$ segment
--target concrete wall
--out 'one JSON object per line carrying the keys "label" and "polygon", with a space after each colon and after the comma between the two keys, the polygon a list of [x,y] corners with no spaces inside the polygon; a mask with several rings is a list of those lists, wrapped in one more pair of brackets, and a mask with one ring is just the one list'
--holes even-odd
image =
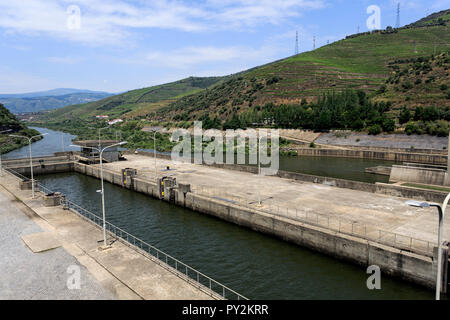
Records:
{"label": "concrete wall", "polygon": [[447,165],[447,155],[416,153],[394,152],[363,150],[327,149],[313,148],[299,148],[292,150],[296,151],[299,156],[323,156],[330,157],[353,158],[359,158],[379,160],[384,160],[400,162],[413,162],[440,165]]}
{"label": "concrete wall", "polygon": [[[70,156],[66,155],[62,155],[64,156],[59,156],[37,157],[33,157],[33,164],[40,164],[40,160],[44,164],[48,163],[61,162],[67,162],[72,160]],[[14,159],[2,160],[2,166],[7,167],[11,167],[11,166],[15,167],[28,166],[30,165],[30,162],[29,158],[25,158],[21,159]]]}
{"label": "concrete wall", "polygon": [[[74,169],[74,162],[62,162],[60,163],[44,165],[33,164],[33,175],[36,176],[47,174],[57,173],[72,172]],[[8,166],[8,168],[13,170],[25,176],[30,177],[31,175],[31,170],[29,165],[27,166],[18,167],[14,166]]]}
{"label": "concrete wall", "polygon": [[342,234],[322,228],[300,223],[289,219],[285,219],[253,210],[219,202],[212,199],[192,194],[187,194],[186,201],[186,207],[196,211],[202,212],[257,231],[276,236],[280,238],[331,256],[363,266],[376,265],[380,267],[383,273],[388,274],[432,288],[435,284],[435,259],[407,252],[354,237]]}
{"label": "concrete wall", "polygon": [[447,183],[446,179],[447,173],[445,170],[439,169],[428,168],[408,166],[403,166],[393,165],[391,173],[389,182],[400,182],[398,181],[426,184],[439,185],[443,186]]}

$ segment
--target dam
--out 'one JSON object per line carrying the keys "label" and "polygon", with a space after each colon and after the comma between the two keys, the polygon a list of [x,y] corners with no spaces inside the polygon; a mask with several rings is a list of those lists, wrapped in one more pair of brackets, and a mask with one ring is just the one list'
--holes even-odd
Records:
{"label": "dam", "polygon": [[[181,204],[179,196],[175,196],[174,205],[161,200],[154,177],[153,156],[126,154],[128,161],[106,164],[104,170],[106,183],[107,220],[141,238],[252,299],[432,299],[432,292],[424,288],[433,286],[435,231],[434,212],[422,211],[406,207],[404,203],[412,194],[392,196],[387,192],[377,193],[374,184],[345,182],[338,180],[303,175],[284,177],[269,177],[269,182],[251,173],[252,168],[218,168],[181,163],[173,163],[162,157],[157,158],[157,175],[175,178],[180,185],[190,182],[191,190]],[[99,177],[99,166],[78,164],[74,156],[59,154],[59,159],[36,157],[35,169],[43,175],[37,176],[41,183],[51,190],[63,192],[74,202],[94,212],[100,213],[100,199],[96,192],[100,182],[90,177]],[[388,265],[381,266],[383,275],[383,291],[368,291],[365,283],[367,276],[364,266],[378,256]],[[121,171],[124,167],[136,169],[137,173],[131,184],[124,186]],[[324,198],[332,204],[332,210],[323,211]],[[27,174],[27,166],[19,165],[15,169]],[[256,191],[261,186],[261,202],[259,206]],[[234,189],[225,176],[236,182]],[[320,290],[313,289],[318,283],[323,283]],[[410,280],[411,284],[398,280],[399,278]],[[367,188],[361,192],[354,188]],[[291,235],[302,234],[296,239]],[[228,217],[220,214],[228,212]]]}
{"label": "dam", "polygon": [[[362,266],[369,264],[386,264],[381,266],[384,273],[408,280],[426,287],[433,287],[434,271],[435,222],[431,212],[407,207],[404,203],[406,199],[336,187],[332,185],[308,183],[277,177],[264,177],[265,181],[259,185],[261,178],[247,172],[182,163],[174,163],[169,160],[157,158],[158,175],[170,175],[182,183],[190,182],[192,192],[188,192],[182,201],[179,194],[174,200],[179,206],[199,212],[271,235],[318,252]],[[38,177],[49,190],[62,192],[72,199],[76,193],[77,203],[89,208],[98,208],[99,199],[93,189],[98,187],[94,181],[88,180],[81,186],[76,185],[88,176],[99,177],[99,166],[78,163],[70,154],[65,160],[60,157],[36,159],[36,173],[68,172],[63,174]],[[121,191],[143,200],[146,194],[158,199],[157,184],[154,179],[153,158],[141,155],[126,154],[127,161],[104,164],[104,180],[120,186]],[[230,279],[221,275],[221,270],[233,270],[232,265],[225,264],[236,250],[215,245],[222,256],[212,264],[218,264],[213,274],[233,288],[241,288],[249,293],[249,298],[275,298],[271,289],[265,294],[259,290],[255,292],[248,289],[252,287],[240,276],[242,282],[236,282],[236,272]],[[127,220],[122,215],[110,217],[115,222],[138,224],[142,222],[145,205],[135,207],[140,201],[125,201],[111,190],[108,212],[125,210],[135,213]],[[188,248],[184,246],[176,250],[181,243],[188,244],[189,237],[178,239],[176,233],[165,234],[167,226],[163,224],[160,229],[164,235],[158,233],[147,240],[157,246],[163,239],[175,237],[167,247],[190,261],[189,255],[183,254]],[[135,167],[138,172],[131,185],[124,186],[120,171],[126,167]],[[4,163],[26,175],[29,168],[22,166],[13,166],[14,160],[9,160]],[[356,267],[361,278],[360,289],[365,290],[365,270]],[[148,222],[142,226],[139,236],[146,237],[152,223]],[[277,292],[280,297],[295,299],[300,297],[287,293]],[[179,218],[185,223],[193,214],[181,213]],[[329,199],[330,206],[323,207],[320,199],[325,197]],[[263,204],[258,205],[256,192],[259,188]],[[161,205],[170,206],[170,212],[177,212],[172,205],[156,200]],[[249,268],[258,274],[259,265]],[[203,263],[193,260],[194,265],[201,267]],[[266,257],[275,258],[266,249]],[[280,269],[280,278],[287,277]],[[232,187],[231,181],[240,181]],[[196,231],[190,231],[187,235],[192,236]],[[191,228],[196,229],[191,223]],[[133,227],[123,226],[128,229]]]}

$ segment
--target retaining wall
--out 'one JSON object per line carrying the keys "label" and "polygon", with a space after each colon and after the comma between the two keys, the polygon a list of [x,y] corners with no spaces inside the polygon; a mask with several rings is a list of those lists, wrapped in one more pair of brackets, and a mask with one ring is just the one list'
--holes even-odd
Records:
{"label": "retaining wall", "polygon": [[296,151],[299,156],[323,156],[330,157],[353,158],[360,158],[378,160],[382,160],[400,162],[413,162],[430,164],[441,165],[447,165],[447,155],[418,153],[396,152],[365,150],[328,149],[312,148],[295,148],[294,151]]}
{"label": "retaining wall", "polygon": [[447,172],[446,170],[430,168],[407,166],[398,166],[394,165],[392,169],[389,182],[408,182],[443,186],[448,185]]}
{"label": "retaining wall", "polygon": [[[68,162],[54,163],[46,165],[46,164],[41,165],[33,163],[33,175],[37,176],[42,175],[56,173],[72,172],[74,169],[74,162]],[[28,162],[28,166],[21,166],[11,165],[6,168],[11,169],[20,174],[29,177],[31,176],[31,170]]]}

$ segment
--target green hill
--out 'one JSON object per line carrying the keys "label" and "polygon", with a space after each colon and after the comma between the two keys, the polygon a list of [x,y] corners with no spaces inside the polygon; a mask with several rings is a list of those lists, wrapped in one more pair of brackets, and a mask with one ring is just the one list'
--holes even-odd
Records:
{"label": "green hill", "polygon": [[[271,103],[277,105],[316,101],[318,96],[330,90],[339,91],[346,89],[364,90],[366,93],[374,95],[392,74],[391,62],[401,59],[411,59],[446,52],[450,49],[450,28],[444,19],[437,25],[431,23],[427,26],[422,26],[428,21],[435,21],[436,13],[427,19],[422,19],[419,27],[410,26],[399,29],[391,29],[350,36],[343,40],[327,45],[316,50],[304,53],[245,72],[210,90],[201,92],[181,98],[161,110],[158,115],[161,119],[192,120],[207,112],[212,117],[216,116],[222,119],[228,119],[235,113],[244,111],[253,106]],[[424,105],[435,103],[435,98],[424,94],[419,103]],[[437,91],[438,82],[434,82],[429,86],[433,93]],[[448,10],[439,14],[446,19]],[[448,82],[448,71],[442,82]],[[449,106],[449,101],[445,99],[445,105]]]}
{"label": "green hill", "polygon": [[74,105],[44,113],[39,116],[37,121],[45,123],[48,122],[55,122],[74,119],[79,119],[86,120],[94,118],[98,115],[108,115],[110,118],[119,117],[127,119],[141,117],[178,99],[184,95],[191,94],[215,84],[223,79],[222,77],[207,77],[205,78],[193,77],[166,84],[131,91],[121,94],[113,96],[97,101],[78,105]]}
{"label": "green hill", "polygon": [[[352,35],[313,51],[307,52],[245,71],[228,77],[204,78],[190,78],[164,85],[136,90],[91,103],[72,106],[46,113],[40,119],[47,125],[68,126],[68,122],[89,120],[100,114],[132,120],[145,119],[149,122],[170,122],[180,126],[189,126],[192,120],[211,120],[210,125],[216,127],[247,125],[254,123],[281,124],[287,128],[295,123],[295,128],[304,127],[301,119],[306,117],[313,130],[318,122],[322,131],[331,128],[347,128],[351,117],[338,121],[333,118],[340,110],[332,110],[333,95],[324,98],[324,94],[344,92],[338,99],[341,107],[358,119],[355,130],[366,130],[370,125],[375,133],[380,128],[387,132],[401,124],[397,119],[405,107],[413,110],[419,107],[437,107],[438,119],[448,121],[450,114],[449,75],[450,27],[449,23],[450,9],[431,15],[413,24],[397,29],[390,28]],[[357,110],[366,112],[364,117],[357,117]],[[298,118],[293,123],[289,117],[290,112]],[[354,99],[359,106],[348,103],[347,99]],[[427,121],[428,117],[417,116],[418,121]],[[440,123],[441,133],[448,126],[444,123]],[[369,113],[371,107],[376,108],[376,113]],[[239,117],[246,117],[244,123]]]}
{"label": "green hill", "polygon": [[29,137],[40,134],[36,130],[30,129],[23,124],[7,109],[0,103],[0,132],[8,130],[12,131],[1,133],[0,136],[0,154],[6,153],[29,143],[24,139],[16,138],[8,136],[11,134],[24,135]]}

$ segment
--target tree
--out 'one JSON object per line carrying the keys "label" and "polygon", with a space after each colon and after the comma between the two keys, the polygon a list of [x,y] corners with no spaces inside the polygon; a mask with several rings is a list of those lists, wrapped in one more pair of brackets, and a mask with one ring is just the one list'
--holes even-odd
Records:
{"label": "tree", "polygon": [[376,124],[368,128],[368,131],[370,135],[377,135],[381,133],[382,131],[382,129],[380,125]]}
{"label": "tree", "polygon": [[409,109],[405,107],[404,107],[401,112],[399,116],[399,120],[400,124],[404,124],[409,122],[411,118],[411,113]]}
{"label": "tree", "polygon": [[388,132],[393,132],[395,129],[395,121],[392,119],[387,118],[383,120],[382,127],[383,131]]}
{"label": "tree", "polygon": [[417,121],[421,120],[423,119],[423,115],[424,111],[423,107],[418,106],[418,107],[415,108],[414,116],[414,120]]}

